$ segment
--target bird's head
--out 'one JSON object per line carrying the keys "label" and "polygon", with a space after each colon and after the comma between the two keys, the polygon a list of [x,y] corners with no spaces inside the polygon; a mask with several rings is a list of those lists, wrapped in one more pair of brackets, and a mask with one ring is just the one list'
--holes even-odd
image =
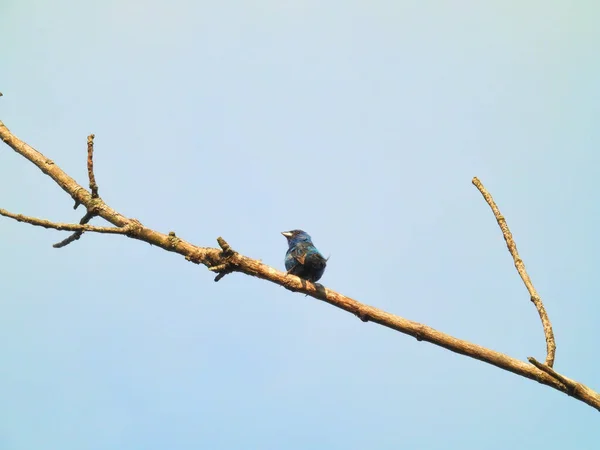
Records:
{"label": "bird's head", "polygon": [[305,232],[301,230],[292,230],[290,231],[282,232],[282,235],[286,237],[289,245],[291,247],[301,242],[307,242],[311,243],[311,237]]}

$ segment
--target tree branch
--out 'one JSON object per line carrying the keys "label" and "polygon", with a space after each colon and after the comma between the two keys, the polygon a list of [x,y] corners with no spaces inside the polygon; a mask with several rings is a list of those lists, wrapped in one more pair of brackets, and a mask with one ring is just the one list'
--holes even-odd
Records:
{"label": "tree branch", "polygon": [[111,208],[99,198],[93,198],[91,193],[78,184],[50,160],[33,148],[17,138],[0,121],[0,136],[4,142],[19,154],[30,161],[51,178],[76,201],[97,212],[98,215],[119,228],[128,228],[127,236],[182,255],[189,261],[207,266],[211,270],[218,273],[217,278],[222,278],[226,273],[239,272],[272,282],[294,292],[300,292],[330,304],[353,314],[365,322],[370,321],[411,336],[420,341],[426,341],[460,354],[465,355],[538,382],[570,395],[600,411],[600,394],[578,382],[577,389],[572,390],[554,375],[510,356],[446,334],[420,323],[414,322],[362,303],[315,283],[307,281],[272,268],[259,261],[242,255],[232,250],[228,243],[220,237],[218,241],[220,248],[208,248],[196,246],[181,239],[171,232],[167,235],[148,228],[135,219],[127,218]]}
{"label": "tree branch", "polygon": [[22,222],[37,226],[43,227],[49,229],[55,229],[61,231],[74,231],[81,234],[84,232],[93,232],[107,234],[128,234],[129,228],[125,227],[101,227],[84,224],[77,224],[59,223],[33,217],[12,213],[4,209],[0,208],[0,215],[13,219],[19,222]]}
{"label": "tree branch", "polygon": [[509,251],[513,259],[516,268],[530,295],[530,299],[534,304],[537,310],[541,320],[546,340],[547,354],[545,364],[552,369],[554,363],[556,347],[555,340],[551,324],[541,298],[534,287],[523,262],[518,253],[515,241],[504,217],[500,212],[495,202],[492,197],[477,177],[474,177],[472,182],[480,192],[492,210],[505,239]]}

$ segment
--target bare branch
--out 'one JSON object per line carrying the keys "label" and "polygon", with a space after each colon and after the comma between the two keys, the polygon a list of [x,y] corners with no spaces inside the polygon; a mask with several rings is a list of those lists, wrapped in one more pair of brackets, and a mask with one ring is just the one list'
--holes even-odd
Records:
{"label": "bare branch", "polygon": [[[426,341],[460,354],[476,359],[538,382],[570,395],[600,411],[600,394],[580,383],[573,392],[561,381],[549,373],[510,356],[446,334],[420,323],[414,322],[362,303],[329,289],[319,284],[307,281],[265,265],[261,261],[249,258],[236,252],[221,237],[218,241],[221,248],[210,248],[195,246],[178,237],[172,232],[167,235],[148,228],[135,219],[125,217],[110,207],[99,198],[95,198],[52,162],[39,152],[16,137],[0,121],[0,136],[5,143],[22,156],[30,161],[51,178],[76,201],[117,227],[125,229],[127,236],[182,255],[190,262],[204,265],[214,272],[219,272],[216,278],[222,277],[224,273],[239,272],[275,283],[291,291],[303,293],[351,313],[366,322],[370,321],[411,336],[420,341]],[[83,228],[90,225],[78,225]]]}
{"label": "bare branch", "polygon": [[130,231],[126,228],[114,227],[101,227],[89,225],[61,223],[54,222],[43,219],[12,213],[4,209],[0,208],[0,215],[14,219],[14,220],[49,229],[53,229],[61,231],[75,231],[76,233],[93,232],[107,234],[119,234],[126,235]]}
{"label": "bare branch", "polygon": [[94,172],[93,162],[94,140],[95,136],[94,134],[90,134],[87,139],[87,151],[88,155],[87,160],[87,166],[89,182],[91,193],[92,198],[98,198],[98,185],[96,184]]}
{"label": "bare branch", "polygon": [[549,367],[553,366],[555,357],[556,345],[551,323],[541,299],[533,285],[523,262],[518,253],[516,245],[505,219],[500,212],[495,202],[492,197],[477,177],[474,177],[472,182],[480,192],[492,210],[505,239],[509,251],[513,259],[516,268],[530,295],[530,299],[534,304],[539,314],[544,331],[546,341],[547,353],[545,364]]}

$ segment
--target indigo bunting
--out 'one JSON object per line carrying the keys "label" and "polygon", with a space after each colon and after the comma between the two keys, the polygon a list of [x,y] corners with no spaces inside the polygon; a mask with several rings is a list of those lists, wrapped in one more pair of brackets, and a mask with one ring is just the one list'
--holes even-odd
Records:
{"label": "indigo bunting", "polygon": [[287,238],[289,247],[285,257],[285,265],[287,272],[309,281],[316,282],[321,278],[325,270],[327,261],[312,243],[311,238],[307,233],[301,230],[293,230],[281,233]]}

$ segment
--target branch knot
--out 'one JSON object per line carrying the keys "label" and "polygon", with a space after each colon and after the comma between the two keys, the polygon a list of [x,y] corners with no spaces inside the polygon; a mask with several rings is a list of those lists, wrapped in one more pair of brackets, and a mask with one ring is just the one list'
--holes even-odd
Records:
{"label": "branch knot", "polygon": [[169,244],[170,248],[175,249],[177,248],[177,246],[181,241],[181,239],[177,237],[175,232],[174,231],[170,231],[169,234]]}

